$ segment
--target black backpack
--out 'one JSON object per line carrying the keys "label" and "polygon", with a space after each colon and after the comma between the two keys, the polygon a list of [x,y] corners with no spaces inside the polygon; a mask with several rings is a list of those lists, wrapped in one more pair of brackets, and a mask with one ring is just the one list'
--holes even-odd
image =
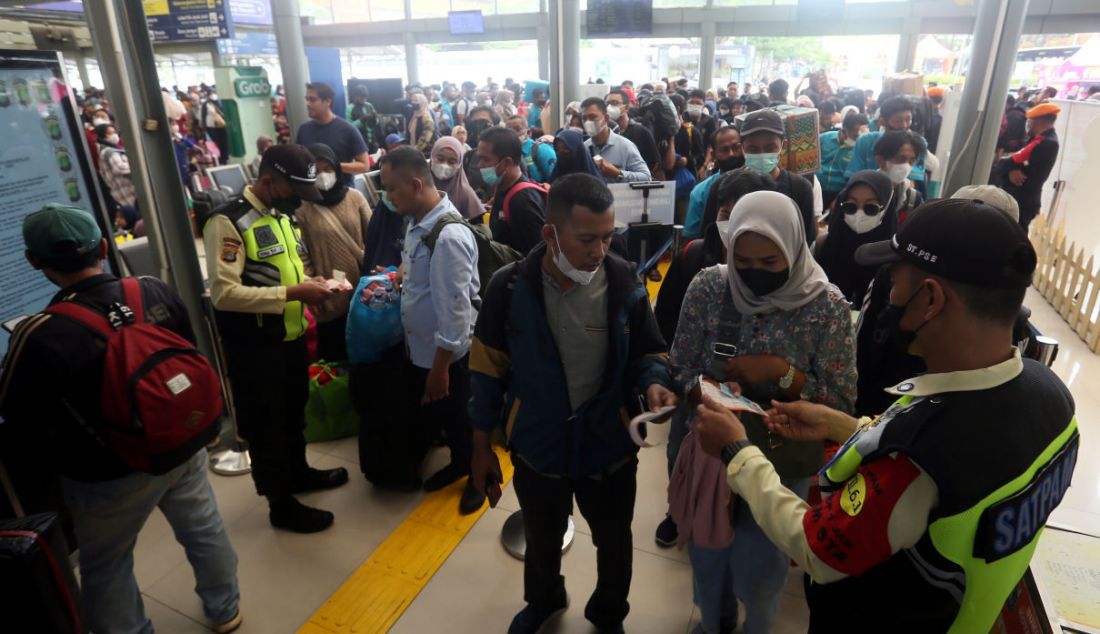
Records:
{"label": "black backpack", "polygon": [[460,224],[468,228],[473,235],[477,246],[478,258],[477,268],[481,285],[479,289],[479,296],[483,298],[489,282],[495,272],[508,264],[521,260],[523,256],[518,251],[507,245],[493,240],[489,227],[483,224],[479,225],[472,225],[464,219],[455,214],[446,214],[439,219],[428,234],[422,238],[423,243],[427,246],[430,252],[434,253],[434,248],[443,229],[450,224]]}
{"label": "black backpack", "polygon": [[642,121],[653,133],[655,138],[659,140],[674,137],[679,130],[680,126],[676,108],[668,97],[662,94],[655,94],[644,101],[639,108],[642,114]]}

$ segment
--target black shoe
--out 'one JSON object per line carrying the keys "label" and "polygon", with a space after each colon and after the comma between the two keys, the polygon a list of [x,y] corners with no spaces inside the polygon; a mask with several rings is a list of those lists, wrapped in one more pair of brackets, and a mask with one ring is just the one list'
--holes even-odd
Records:
{"label": "black shoe", "polygon": [[334,515],[330,512],[310,507],[302,504],[294,498],[288,497],[271,503],[269,518],[272,526],[297,533],[315,533],[329,528],[334,523]]}
{"label": "black shoe", "polygon": [[486,496],[480,492],[474,487],[472,479],[468,479],[460,500],[459,508],[460,514],[465,515],[471,514],[481,509],[486,500]]}
{"label": "black shoe", "polygon": [[470,471],[459,468],[456,464],[450,463],[428,478],[425,482],[423,487],[426,492],[433,492],[439,490],[468,475]]}
{"label": "black shoe", "polygon": [[564,602],[560,607],[545,612],[537,610],[530,605],[527,606],[515,616],[508,630],[508,634],[536,634],[551,619],[565,612],[569,604],[567,596]]}
{"label": "black shoe", "polygon": [[671,547],[676,544],[678,537],[678,532],[677,525],[670,516],[668,516],[658,525],[655,535],[655,541],[658,546],[665,548]]}
{"label": "black shoe", "polygon": [[291,493],[302,493],[339,487],[348,482],[348,471],[342,467],[330,469],[316,469],[308,468],[293,478],[291,484]]}

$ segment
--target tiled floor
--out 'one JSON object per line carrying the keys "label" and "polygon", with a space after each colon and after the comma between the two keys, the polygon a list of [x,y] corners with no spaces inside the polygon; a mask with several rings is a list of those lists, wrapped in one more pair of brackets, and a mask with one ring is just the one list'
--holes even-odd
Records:
{"label": "tiled floor", "polygon": [[[307,502],[336,512],[336,525],[327,532],[309,537],[273,531],[268,524],[265,505],[256,497],[249,478],[210,475],[226,522],[239,555],[244,621],[241,633],[293,633],[419,502],[420,494],[382,494],[358,477],[356,440],[346,440],[309,446],[310,460],[318,467],[346,466],[354,475],[350,484],[337,490],[305,496]],[[450,632],[457,634],[502,633],[522,602],[522,565],[504,553],[499,541],[500,525],[518,505],[510,485],[497,508],[486,513],[392,629],[396,633]],[[663,450],[651,449],[642,451],[634,526],[635,554],[628,632],[662,634],[688,632],[698,620],[691,599],[691,574],[684,551],[657,549],[651,537],[664,512],[666,481]],[[1100,356],[1091,354],[1044,301],[1032,292],[1028,298],[1037,327],[1063,344],[1054,368],[1074,393],[1083,442],[1073,485],[1053,520],[1100,533],[1100,444],[1091,433],[1100,426]],[[140,536],[135,557],[138,580],[145,594],[146,609],[160,633],[187,634],[205,632],[200,605],[194,594],[190,568],[162,516],[154,514]],[[583,617],[583,606],[595,583],[595,553],[584,519],[577,516],[577,540],[562,562],[572,606],[551,631],[574,633],[593,631]],[[775,632],[805,632],[807,613],[802,597],[800,574],[792,570],[781,604]],[[439,465],[444,456],[436,455],[427,470]]]}

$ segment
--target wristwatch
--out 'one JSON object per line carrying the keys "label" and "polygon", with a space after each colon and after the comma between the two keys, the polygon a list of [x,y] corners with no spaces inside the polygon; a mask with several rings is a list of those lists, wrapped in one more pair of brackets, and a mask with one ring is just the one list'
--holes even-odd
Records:
{"label": "wristwatch", "polygon": [[789,367],[787,371],[778,381],[778,386],[784,390],[788,389],[792,386],[795,376],[795,368],[792,363],[788,362]]}
{"label": "wristwatch", "polygon": [[720,454],[720,457],[723,463],[728,466],[735,456],[743,449],[753,445],[747,438],[742,440],[738,440],[728,444],[723,448]]}

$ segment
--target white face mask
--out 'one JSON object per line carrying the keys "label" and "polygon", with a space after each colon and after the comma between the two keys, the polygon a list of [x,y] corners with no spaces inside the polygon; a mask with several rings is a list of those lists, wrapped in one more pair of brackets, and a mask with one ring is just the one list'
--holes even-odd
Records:
{"label": "white face mask", "polygon": [[114,135],[109,135],[105,137],[105,141],[111,144],[117,145],[120,140],[119,134],[112,134]]}
{"label": "white face mask", "polygon": [[888,163],[887,166],[886,172],[891,182],[895,185],[903,183],[907,178],[912,169],[912,167],[907,163]]}
{"label": "white face mask", "polygon": [[854,147],[856,144],[856,139],[852,138],[845,138],[843,145],[846,147]]}
{"label": "white face mask", "polygon": [[719,109],[719,112],[721,116],[728,116],[731,110],[727,109]]}
{"label": "white face mask", "polygon": [[614,105],[609,105],[607,108],[607,113],[609,118],[613,121],[618,121],[622,113],[621,107]]}
{"label": "white face mask", "polygon": [[110,118],[94,118],[92,122],[94,126],[102,125],[106,125],[111,123]]}
{"label": "white face mask", "polygon": [[686,108],[687,112],[690,116],[700,116],[703,114],[704,106],[700,104],[688,104]]}
{"label": "white face mask", "polygon": [[557,232],[556,226],[552,226],[555,237],[555,246],[557,250],[555,257],[555,263],[559,270],[568,278],[572,281],[582,286],[586,286],[591,283],[599,269],[599,267],[595,270],[590,272],[576,268],[568,259],[560,249],[560,239]]}
{"label": "white face mask", "polygon": [[844,219],[847,225],[857,234],[864,234],[878,227],[882,223],[885,214],[883,210],[877,214],[870,216],[864,213],[861,209],[852,214],[844,214]]}
{"label": "white face mask", "polygon": [[586,134],[590,137],[596,137],[604,128],[602,121],[592,120],[583,122],[583,128]]}
{"label": "white face mask", "polygon": [[728,245],[729,232],[730,226],[729,228],[730,221],[728,220],[716,221],[716,226],[723,245]]}
{"label": "white face mask", "polygon": [[334,172],[321,172],[316,177],[317,181],[316,183],[318,188],[323,191],[329,191],[336,183],[336,176]]}
{"label": "white face mask", "polygon": [[431,170],[436,179],[443,180],[449,180],[455,173],[457,168],[446,164],[433,162],[431,165]]}

